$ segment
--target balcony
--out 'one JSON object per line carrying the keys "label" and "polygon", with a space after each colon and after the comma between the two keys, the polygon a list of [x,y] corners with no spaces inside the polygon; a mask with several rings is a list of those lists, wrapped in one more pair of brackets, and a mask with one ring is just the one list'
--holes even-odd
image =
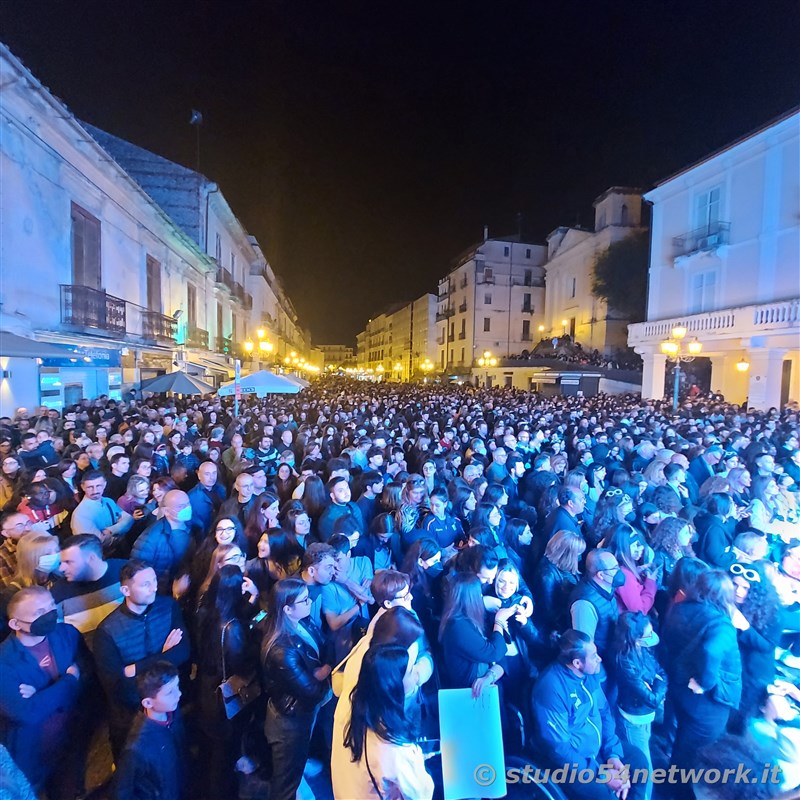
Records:
{"label": "balcony", "polygon": [[459,305],[458,309],[459,313],[465,313],[467,310],[467,301],[465,300]]}
{"label": "balcony", "polygon": [[221,287],[225,287],[232,292],[234,283],[230,272],[222,267],[218,267],[215,280],[217,285]]}
{"label": "balcony", "polygon": [[177,331],[177,320],[157,312],[148,310],[141,311],[142,321],[142,334],[143,338],[151,340],[167,340],[174,341]]}
{"label": "balcony", "polygon": [[448,319],[454,315],[454,311],[453,307],[449,306],[436,314],[436,322],[440,322]]}
{"label": "balcony", "polygon": [[126,301],[110,295],[104,291],[85,286],[61,284],[61,324],[82,328],[96,329],[112,335],[124,335],[126,331]]}
{"label": "balcony", "polygon": [[251,293],[245,291],[243,297],[243,306],[246,311],[252,310],[253,304],[253,297]]}
{"label": "balcony", "polygon": [[446,335],[442,334],[436,338],[436,343],[441,346],[445,344],[445,336]]}
{"label": "balcony", "polygon": [[714,221],[705,226],[673,238],[673,245],[675,249],[675,258],[684,257],[699,252],[713,250],[729,242],[730,222]]}
{"label": "balcony", "polygon": [[766,304],[724,309],[711,312],[635,324],[629,326],[628,344],[632,347],[654,348],[657,352],[660,342],[670,337],[673,327],[685,326],[688,338],[697,337],[704,345],[704,354],[712,348],[715,341],[731,340],[737,344],[752,337],[770,335],[785,338],[787,347],[796,348],[797,337],[800,333],[800,297]]}
{"label": "balcony", "polygon": [[208,331],[199,328],[195,326],[189,325],[186,332],[185,345],[188,347],[207,350],[209,349],[209,335]]}
{"label": "balcony", "polygon": [[462,279],[460,283],[460,288],[465,289],[468,285],[468,276],[465,274]]}
{"label": "balcony", "polygon": [[460,331],[458,335],[458,340],[462,340],[462,341],[466,339],[466,332],[464,331]]}
{"label": "balcony", "polygon": [[524,342],[531,342],[532,338],[530,333],[523,333],[521,336],[521,341]]}
{"label": "balcony", "polygon": [[523,305],[521,312],[523,314],[528,314],[532,315],[535,313],[535,309],[531,306]]}
{"label": "balcony", "polygon": [[452,293],[453,289],[451,285],[447,284],[446,286],[439,286],[438,297],[440,300],[448,297]]}

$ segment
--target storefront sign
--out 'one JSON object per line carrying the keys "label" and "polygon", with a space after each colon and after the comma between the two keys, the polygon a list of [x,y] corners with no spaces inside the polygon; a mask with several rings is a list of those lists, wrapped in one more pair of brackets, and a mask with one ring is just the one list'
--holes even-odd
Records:
{"label": "storefront sign", "polygon": [[65,345],[51,345],[64,350],[64,358],[42,358],[42,365],[48,367],[75,367],[80,366],[86,368],[100,368],[121,367],[120,351],[101,348]]}

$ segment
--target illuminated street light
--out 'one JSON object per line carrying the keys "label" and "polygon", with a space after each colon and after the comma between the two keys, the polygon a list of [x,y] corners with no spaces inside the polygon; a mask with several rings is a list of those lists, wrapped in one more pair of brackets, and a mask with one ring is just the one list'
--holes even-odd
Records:
{"label": "illuminated street light", "polygon": [[248,353],[252,353],[254,348],[254,343],[250,340],[246,340],[243,344],[243,346],[244,350]]}
{"label": "illuminated street light", "polygon": [[738,372],[743,373],[747,372],[749,370],[750,366],[749,362],[743,358],[736,363],[736,368]]}
{"label": "illuminated street light", "polygon": [[660,342],[660,349],[667,359],[675,363],[673,398],[673,411],[676,412],[678,407],[679,390],[681,363],[687,363],[692,361],[702,352],[702,343],[695,337],[689,342],[684,351],[683,342],[688,332],[685,326],[675,326],[671,332],[671,338]]}
{"label": "illuminated street light", "polygon": [[268,341],[260,341],[259,346],[260,350],[264,353],[270,353],[273,351],[274,347],[272,343]]}
{"label": "illuminated street light", "polygon": [[545,331],[545,326],[541,324],[538,326],[538,330],[540,333]]}

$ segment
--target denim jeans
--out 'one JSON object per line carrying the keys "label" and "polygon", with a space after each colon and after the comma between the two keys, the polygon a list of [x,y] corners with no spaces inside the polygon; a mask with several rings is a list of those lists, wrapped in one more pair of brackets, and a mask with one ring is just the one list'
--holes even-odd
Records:
{"label": "denim jeans", "polygon": [[[637,724],[631,722],[620,715],[621,727],[619,731],[626,742],[639,749],[645,757],[647,764],[648,776],[652,771],[652,760],[650,752],[651,723]],[[652,785],[648,780],[644,800],[650,800],[652,793]]]}

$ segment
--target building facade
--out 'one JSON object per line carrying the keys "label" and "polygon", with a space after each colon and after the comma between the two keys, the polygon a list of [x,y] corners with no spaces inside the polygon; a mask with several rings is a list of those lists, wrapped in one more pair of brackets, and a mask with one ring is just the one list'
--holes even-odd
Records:
{"label": "building facade", "polygon": [[570,334],[587,352],[596,349],[601,353],[611,355],[616,351],[627,347],[627,326],[630,321],[592,294],[592,284],[594,265],[597,257],[615,243],[642,229],[642,199],[640,190],[620,187],[611,187],[594,201],[595,217],[593,230],[569,227],[558,227],[547,236],[548,250],[546,269],[546,288],[543,330],[537,332],[537,340]]}
{"label": "building facade", "polygon": [[[234,357],[243,354],[235,346],[269,319],[277,318],[274,334],[279,346],[301,348],[309,344],[283,291],[269,291],[269,280],[278,283],[255,242],[240,225],[218,188],[204,177],[79,122],[60,101],[52,96],[7,48],[0,46],[0,77],[4,89],[0,117],[0,168],[4,185],[0,197],[2,279],[0,322],[0,413],[8,413],[18,406],[44,405],[57,408],[100,393],[116,397],[139,380],[181,367],[212,382],[231,377]],[[33,345],[31,353],[15,345],[18,336]],[[45,357],[35,355],[38,342]]]}
{"label": "building facade", "polygon": [[531,349],[538,340],[538,326],[544,324],[545,300],[545,283],[547,247],[511,239],[490,239],[487,232],[484,241],[463,253],[449,273],[439,281],[436,318],[436,366],[439,371],[467,372],[486,350],[497,356],[507,356]]}
{"label": "building facade", "polygon": [[322,353],[325,366],[337,368],[341,366],[346,367],[355,366],[355,352],[352,346],[341,344],[320,344],[318,346]]}
{"label": "building facade", "polygon": [[630,326],[628,343],[644,358],[643,397],[664,397],[666,358],[660,346],[676,327],[685,327],[689,339],[696,338],[712,365],[711,389],[723,392],[727,400],[765,410],[800,398],[800,113],[797,109],[659,184],[644,197],[652,204],[652,239],[649,278],[647,322]]}

